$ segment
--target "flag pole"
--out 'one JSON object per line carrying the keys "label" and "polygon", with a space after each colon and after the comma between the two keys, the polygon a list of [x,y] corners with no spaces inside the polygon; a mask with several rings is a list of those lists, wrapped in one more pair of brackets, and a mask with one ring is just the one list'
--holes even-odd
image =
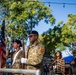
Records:
{"label": "flag pole", "polygon": [[[24,38],[23,41],[22,47],[23,49],[22,54],[23,56],[21,57],[25,58],[25,49]],[[26,64],[22,63],[22,69],[25,69],[25,65]],[[24,73],[23,75],[25,75]]]}

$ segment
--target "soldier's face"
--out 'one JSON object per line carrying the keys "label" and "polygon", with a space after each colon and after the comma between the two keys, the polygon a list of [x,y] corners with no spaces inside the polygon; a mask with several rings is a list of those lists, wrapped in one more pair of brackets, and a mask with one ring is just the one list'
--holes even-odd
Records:
{"label": "soldier's face", "polygon": [[18,48],[19,44],[18,44],[15,42],[14,41],[13,46],[16,50]]}
{"label": "soldier's face", "polygon": [[29,37],[30,42],[33,43],[36,39],[37,41],[37,35],[33,34],[30,34]]}

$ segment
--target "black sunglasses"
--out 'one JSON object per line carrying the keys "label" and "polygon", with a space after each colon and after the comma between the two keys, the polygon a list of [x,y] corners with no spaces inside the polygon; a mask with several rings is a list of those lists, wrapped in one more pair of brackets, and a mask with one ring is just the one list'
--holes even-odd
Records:
{"label": "black sunglasses", "polygon": [[36,35],[33,34],[28,36],[30,38]]}

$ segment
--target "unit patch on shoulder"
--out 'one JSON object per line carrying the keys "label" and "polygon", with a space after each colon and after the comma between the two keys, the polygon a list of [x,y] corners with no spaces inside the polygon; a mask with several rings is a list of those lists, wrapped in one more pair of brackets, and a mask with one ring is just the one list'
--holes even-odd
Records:
{"label": "unit patch on shoulder", "polygon": [[41,49],[42,54],[44,51],[44,49]]}

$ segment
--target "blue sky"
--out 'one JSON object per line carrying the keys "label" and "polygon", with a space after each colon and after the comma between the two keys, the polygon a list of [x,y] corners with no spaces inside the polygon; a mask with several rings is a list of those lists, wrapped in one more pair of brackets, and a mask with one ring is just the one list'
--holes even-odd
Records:
{"label": "blue sky", "polygon": [[[63,4],[52,4],[50,3],[50,10],[51,8],[53,12],[52,13],[56,20],[56,24],[60,21],[64,21],[64,23],[66,23],[68,19],[68,14],[76,14],[76,5],[69,5],[65,4],[65,8],[64,9]],[[38,34],[41,34],[46,31],[50,28],[51,28],[53,27],[49,24],[44,23],[44,21],[41,21],[38,26],[37,26],[33,29],[36,30],[40,33]],[[76,3],[76,0],[39,0],[41,1],[48,2],[52,2],[63,3]],[[44,4],[49,6],[49,4],[47,3]]]}

